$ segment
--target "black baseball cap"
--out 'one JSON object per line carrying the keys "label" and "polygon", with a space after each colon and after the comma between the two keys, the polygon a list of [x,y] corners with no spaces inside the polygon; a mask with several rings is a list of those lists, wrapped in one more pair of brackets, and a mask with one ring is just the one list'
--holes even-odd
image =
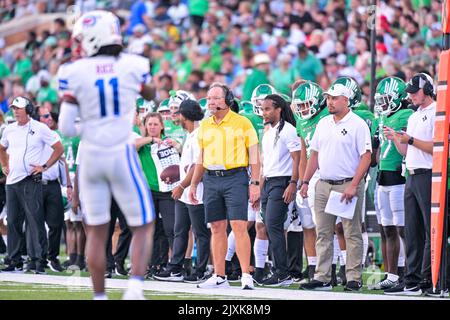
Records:
{"label": "black baseball cap", "polygon": [[406,86],[405,91],[408,93],[415,93],[424,87],[425,84],[430,81],[426,76],[425,74],[421,73],[414,75],[409,81]]}
{"label": "black baseball cap", "polygon": [[186,119],[193,121],[199,121],[203,119],[204,115],[203,111],[197,101],[190,99],[186,99],[181,102],[179,109],[174,113],[179,113],[183,115]]}

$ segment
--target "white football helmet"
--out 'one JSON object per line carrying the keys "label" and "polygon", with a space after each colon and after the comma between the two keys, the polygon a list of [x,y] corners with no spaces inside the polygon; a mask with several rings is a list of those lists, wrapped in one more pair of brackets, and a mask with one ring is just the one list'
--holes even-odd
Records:
{"label": "white football helmet", "polygon": [[95,11],[91,11],[84,14],[78,19],[74,25],[72,35],[73,38],[80,42],[83,53],[86,56],[92,56],[96,54],[101,47],[109,45],[122,45],[122,39],[119,20],[113,13],[96,9]]}
{"label": "white football helmet", "polygon": [[194,100],[196,100],[194,96],[190,93],[186,91],[182,90],[176,90],[175,92],[171,92],[168,104],[169,108],[174,105],[179,107],[182,101],[189,99]]}

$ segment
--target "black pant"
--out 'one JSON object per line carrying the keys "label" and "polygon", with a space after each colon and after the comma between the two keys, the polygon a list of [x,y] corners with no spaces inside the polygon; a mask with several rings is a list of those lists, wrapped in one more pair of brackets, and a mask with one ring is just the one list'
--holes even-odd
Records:
{"label": "black pant", "polygon": [[21,262],[21,249],[24,245],[23,228],[25,219],[27,224],[26,230],[27,252],[28,256],[33,260],[38,260],[40,263],[45,264],[47,255],[47,240],[44,219],[43,194],[42,184],[39,182],[35,182],[30,178],[26,178],[16,183],[8,185],[6,187],[7,219],[8,239],[7,238],[8,253],[13,265]]}
{"label": "black pant", "polygon": [[[112,271],[115,267],[115,263],[123,264],[128,254],[130,244],[132,238],[132,234],[126,222],[126,220],[116,201],[112,197],[110,213],[111,217],[106,251],[107,257],[107,268]],[[114,232],[117,219],[119,220],[119,224],[121,232],[118,241],[115,254],[112,254],[112,237]]]}
{"label": "black pant", "polygon": [[64,223],[64,211],[63,200],[61,191],[61,187],[58,181],[52,181],[47,184],[42,186],[43,194],[43,201],[45,216],[45,221],[49,229],[48,234],[48,260],[54,260],[58,258],[61,241],[61,237]]}
{"label": "black pant", "polygon": [[161,219],[158,214],[156,216],[154,238],[152,256],[150,262],[150,267],[154,266],[155,267],[160,266],[167,265],[168,261],[169,242],[164,232],[163,223],[162,219]]}
{"label": "black pant", "polygon": [[279,273],[284,275],[288,273],[287,259],[286,238],[284,234],[284,223],[287,216],[288,206],[283,199],[283,194],[289,183],[290,177],[277,177],[275,178],[270,178],[265,181],[261,195],[261,204],[264,222],[267,230],[269,240],[271,244],[272,251],[274,262],[276,269]]}
{"label": "black pant", "polygon": [[301,274],[303,266],[303,232],[296,232],[290,231],[292,232],[287,232],[287,250],[288,266],[288,270],[290,274],[297,275]]}
{"label": "black pant", "polygon": [[405,284],[410,287],[415,286],[423,279],[431,280],[431,262],[430,239],[431,203],[431,170],[425,174],[411,175],[406,180],[404,200],[405,208],[405,236],[406,258],[406,266],[407,272],[405,278]]}
{"label": "black pant", "polygon": [[175,202],[171,196],[171,192],[158,192],[152,191],[152,195],[154,203],[156,215],[160,214],[162,221],[165,234],[169,243],[170,248],[173,248],[174,231],[175,219]]}
{"label": "black pant", "polygon": [[205,221],[205,213],[203,204],[197,205],[189,205],[177,200],[175,203],[175,234],[173,248],[173,255],[170,264],[170,266],[181,269],[182,267],[186,251],[188,245],[189,231],[191,224],[196,241],[197,249],[197,255],[196,272],[205,273],[210,253],[210,241],[211,235],[209,230]]}

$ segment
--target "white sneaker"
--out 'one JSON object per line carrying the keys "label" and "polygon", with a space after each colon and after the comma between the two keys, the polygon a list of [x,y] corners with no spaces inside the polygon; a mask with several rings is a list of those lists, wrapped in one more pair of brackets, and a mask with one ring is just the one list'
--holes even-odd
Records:
{"label": "white sneaker", "polygon": [[220,288],[230,288],[229,282],[225,279],[214,274],[214,275],[204,282],[197,285],[197,288],[207,289]]}
{"label": "white sneaker", "polygon": [[254,289],[254,285],[253,278],[250,274],[242,274],[241,281],[241,288],[244,290],[252,290]]}
{"label": "white sneaker", "polygon": [[127,289],[122,297],[122,300],[146,300],[144,296],[143,291]]}

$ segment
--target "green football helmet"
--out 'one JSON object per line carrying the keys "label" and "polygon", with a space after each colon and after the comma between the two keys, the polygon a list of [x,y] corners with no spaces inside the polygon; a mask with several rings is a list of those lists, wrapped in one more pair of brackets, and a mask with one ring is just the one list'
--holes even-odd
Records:
{"label": "green football helmet", "polygon": [[291,106],[295,115],[301,119],[306,120],[311,118],[320,112],[321,108],[323,105],[323,91],[321,87],[317,84],[313,82],[308,81],[300,85],[293,93]]}
{"label": "green football helmet", "polygon": [[144,116],[148,113],[150,112],[154,112],[156,109],[156,103],[152,100],[148,101],[141,97],[138,97],[136,100],[136,110],[140,115]]}
{"label": "green football helmet", "polygon": [[207,107],[207,100],[206,98],[202,98],[198,100],[198,102],[200,106],[203,111],[206,111]]}
{"label": "green football helmet", "polygon": [[250,101],[246,100],[242,100],[241,102],[240,100],[240,112],[238,113],[243,113],[250,114],[254,112],[254,104]]}
{"label": "green football helmet", "polygon": [[407,98],[407,94],[405,90],[406,86],[405,82],[401,79],[397,77],[387,77],[380,81],[376,89],[375,98],[375,111],[380,115],[388,115],[394,113],[401,108],[402,100],[405,100]]}
{"label": "green football helmet", "polygon": [[268,84],[262,84],[260,85],[259,85],[254,89],[252,93],[251,102],[253,103],[254,107],[253,109],[255,114],[262,117],[262,107],[261,109],[262,102],[267,95],[273,94],[277,93],[275,89],[275,88]]}
{"label": "green football helmet", "polygon": [[361,90],[358,84],[353,78],[347,76],[345,77],[341,77],[336,80],[333,84],[341,84],[345,86],[351,90],[353,94],[349,101],[350,105],[348,106],[353,109],[357,108],[359,104],[360,104],[362,99],[362,95]]}
{"label": "green football helmet", "polygon": [[291,97],[283,93],[279,93],[280,96],[289,104],[290,104],[292,100],[291,101]]}

